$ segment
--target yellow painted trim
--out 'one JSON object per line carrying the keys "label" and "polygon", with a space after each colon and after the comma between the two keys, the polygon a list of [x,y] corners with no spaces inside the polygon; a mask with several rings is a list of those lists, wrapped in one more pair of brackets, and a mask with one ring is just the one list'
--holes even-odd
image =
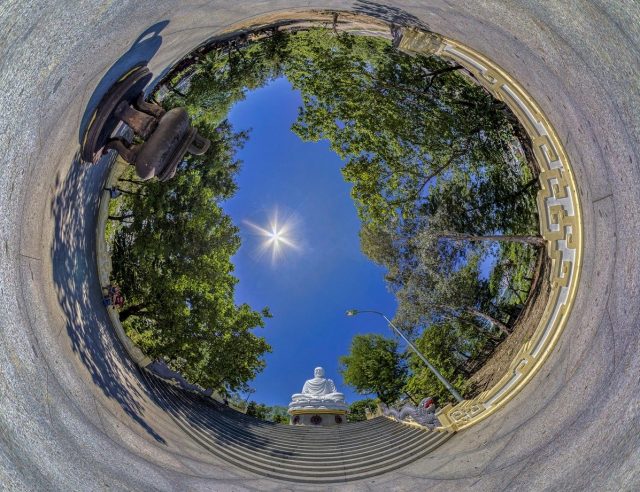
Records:
{"label": "yellow painted trim", "polygon": [[119,78],[116,83],[122,82],[124,80],[132,73],[136,70],[142,67],[140,66],[139,65],[132,68]]}
{"label": "yellow painted trim", "polygon": [[406,30],[399,48],[414,53],[434,54],[453,60],[469,71],[481,85],[491,92],[493,96],[507,104],[520,121],[531,138],[536,159],[540,171],[539,180],[541,188],[537,197],[541,234],[547,242],[546,250],[551,262],[551,290],[548,304],[531,339],[521,347],[504,377],[492,388],[482,393],[472,400],[466,400],[454,406],[449,405],[439,411],[437,415],[445,429],[455,431],[467,428],[483,420],[503,407],[520,392],[538,371],[556,346],[569,317],[575,298],[581,270],[583,239],[580,201],[575,180],[567,154],[557,133],[540,107],[518,82],[491,60],[472,49],[454,40],[434,34],[413,30]]}

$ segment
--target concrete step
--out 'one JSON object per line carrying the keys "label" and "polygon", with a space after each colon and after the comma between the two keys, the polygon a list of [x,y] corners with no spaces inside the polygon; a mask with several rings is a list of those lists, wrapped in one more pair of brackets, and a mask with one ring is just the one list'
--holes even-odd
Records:
{"label": "concrete step", "polygon": [[[318,454],[318,449],[314,448],[310,452],[305,452],[296,447],[276,450],[270,445],[268,449],[258,443],[236,439],[232,434],[227,433],[222,437],[216,430],[212,433],[208,427],[200,427],[190,417],[182,419],[185,424],[190,425],[203,439],[211,441],[213,445],[220,441],[226,446],[238,450],[239,454],[248,453],[249,457],[258,455],[266,455],[265,459],[270,462],[276,460],[287,462],[293,460],[300,464],[313,463],[317,466],[334,465],[338,456],[343,464],[354,462],[366,457],[371,461],[375,461],[376,457],[388,457],[400,448],[424,441],[423,433],[419,432],[394,441],[390,441],[384,445],[372,444],[365,440],[359,448],[352,451],[338,447],[334,452]],[[430,432],[429,439],[434,439],[437,435]],[[319,443],[319,450],[324,451]]]}
{"label": "concrete step", "polygon": [[202,441],[185,429],[187,433],[213,454],[241,468],[254,473],[272,478],[288,481],[317,484],[337,483],[368,478],[402,467],[424,456],[445,442],[450,436],[446,434],[440,434],[434,443],[421,449],[412,449],[401,458],[382,464],[364,462],[363,466],[357,467],[343,467],[341,471],[339,466],[327,471],[305,471],[295,472],[282,468],[279,463],[263,466],[255,462],[239,459],[235,456],[224,452],[206,442]]}
{"label": "concrete step", "polygon": [[338,438],[330,441],[308,441],[302,437],[296,442],[291,443],[280,439],[276,436],[265,436],[257,434],[235,432],[231,426],[216,426],[215,422],[208,421],[196,413],[192,415],[183,413],[179,416],[193,425],[210,429],[220,438],[230,439],[249,446],[262,448],[267,442],[272,450],[287,453],[294,447],[297,455],[309,454],[313,456],[319,456],[323,454],[331,455],[338,451],[349,451],[355,454],[362,447],[364,442],[369,447],[385,448],[390,444],[414,438],[421,438],[424,431],[413,429],[401,429],[390,436],[379,436],[372,432],[371,438],[364,437],[355,441],[342,441]]}
{"label": "concrete step", "polygon": [[450,434],[429,431],[401,424],[382,417],[368,421],[323,428],[291,426],[266,422],[242,414],[203,396],[183,391],[144,371],[143,378],[154,401],[168,413],[182,430],[201,446],[214,455],[244,469],[260,475],[282,480],[313,484],[336,483],[367,478],[404,466],[432,451],[448,439]]}
{"label": "concrete step", "polygon": [[363,452],[356,454],[337,452],[330,457],[322,458],[309,456],[302,458],[294,452],[289,456],[275,456],[268,452],[247,447],[236,446],[227,442],[217,442],[208,435],[197,428],[191,427],[192,431],[199,436],[201,441],[213,447],[219,446],[239,459],[250,459],[254,464],[261,464],[270,467],[277,463],[281,471],[295,472],[323,470],[332,470],[340,467],[345,468],[355,466],[361,466],[364,461],[369,465],[385,464],[396,458],[402,458],[406,453],[406,449],[412,449],[412,451],[437,440],[439,436],[435,435],[428,440],[414,439],[410,441],[399,442],[385,450],[379,450],[375,448],[364,448]]}
{"label": "concrete step", "polygon": [[[169,402],[169,411],[176,412],[176,417],[181,418],[191,425],[198,427],[209,428],[215,435],[217,439],[242,446],[247,446],[253,449],[263,449],[268,442],[270,456],[288,456],[294,454],[300,459],[308,457],[315,460],[322,458],[322,456],[333,457],[340,452],[348,452],[352,455],[371,454],[371,447],[375,447],[375,452],[384,452],[388,449],[393,447],[395,443],[402,443],[408,440],[421,439],[424,431],[406,426],[401,426],[389,421],[392,426],[398,428],[403,434],[391,440],[377,437],[361,440],[355,443],[345,442],[341,444],[338,440],[337,446],[334,442],[328,443],[319,442],[307,443],[303,437],[293,445],[284,444],[275,437],[266,438],[258,434],[242,434],[235,432],[232,426],[216,427],[216,423],[209,420],[201,412],[187,408],[177,409]],[[362,447],[366,447],[365,451],[361,451]]]}
{"label": "concrete step", "polygon": [[[219,415],[233,419],[236,425],[240,422],[252,427],[262,427],[265,429],[276,429],[279,434],[289,433],[293,436],[299,436],[301,431],[307,432],[322,438],[323,432],[331,436],[336,430],[324,427],[312,427],[308,426],[302,427],[291,426],[287,424],[278,424],[269,422],[265,422],[243,414],[227,407],[222,406],[219,409]],[[349,431],[362,432],[363,427],[360,426],[365,422],[360,422],[356,423],[346,423],[339,428],[345,432]],[[208,402],[205,398],[198,395],[188,395],[195,399],[190,401],[202,402],[208,406]],[[364,431],[367,432],[369,425]]]}
{"label": "concrete step", "polygon": [[[194,418],[198,419],[203,425],[214,425],[219,428],[231,426],[231,430],[234,435],[242,435],[255,438],[262,438],[273,441],[279,444],[314,447],[316,442],[328,447],[335,445],[343,447],[350,444],[359,444],[364,435],[352,437],[347,431],[350,424],[344,424],[340,427],[332,428],[332,433],[314,437],[304,436],[299,432],[297,439],[282,436],[278,431],[286,429],[298,430],[307,429],[306,427],[297,427],[282,425],[270,428],[268,433],[261,432],[260,428],[241,428],[232,421],[221,421],[215,412],[204,412],[200,411],[194,413]],[[372,425],[366,436],[371,440],[375,431],[375,439],[383,443],[387,439],[393,439],[408,433],[419,433],[425,431],[407,426],[400,426],[386,418],[380,418],[377,426]],[[191,408],[189,405],[184,408]]]}

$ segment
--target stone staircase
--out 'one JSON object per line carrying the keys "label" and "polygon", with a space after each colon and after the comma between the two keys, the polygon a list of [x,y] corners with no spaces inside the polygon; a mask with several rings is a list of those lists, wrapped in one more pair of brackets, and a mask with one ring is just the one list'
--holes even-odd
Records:
{"label": "stone staircase", "polygon": [[331,427],[299,427],[267,422],[247,416],[209,398],[177,388],[143,370],[143,376],[152,397],[175,421],[182,430],[212,454],[245,470],[275,479],[316,484],[334,483],[363,479],[388,472],[406,465],[428,454],[447,440],[451,434],[432,431],[398,423],[383,417],[361,422]]}

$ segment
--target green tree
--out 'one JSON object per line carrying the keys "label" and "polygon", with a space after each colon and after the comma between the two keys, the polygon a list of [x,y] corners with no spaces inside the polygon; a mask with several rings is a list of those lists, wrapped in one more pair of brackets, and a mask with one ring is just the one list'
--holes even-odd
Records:
{"label": "green tree", "polygon": [[[454,175],[463,175],[470,178],[483,176],[489,168],[506,168],[509,161],[510,121],[504,105],[494,100],[478,86],[471,84],[456,72],[461,67],[449,65],[437,57],[409,57],[393,49],[389,43],[381,39],[334,34],[330,31],[318,29],[296,34],[289,43],[290,55],[285,64],[284,73],[302,95],[304,104],[293,130],[306,140],[327,139],[336,153],[346,161],[343,173],[346,179],[354,184],[352,193],[364,221],[384,222],[391,216],[415,216],[434,183]],[[511,173],[496,174],[517,182],[521,181],[522,176]]]}
{"label": "green tree", "polygon": [[251,401],[247,406],[246,415],[252,416],[264,420],[276,423],[285,424],[289,424],[289,417],[287,413],[287,408],[282,406],[268,406],[264,404]]}
{"label": "green tree", "polygon": [[285,415],[276,414],[271,417],[270,420],[271,421],[275,423],[284,424],[289,424],[289,417]]}
{"label": "green tree", "polygon": [[[502,315],[488,297],[487,284],[479,278],[478,264],[493,251],[495,242],[518,242],[538,247],[544,243],[537,230],[535,196],[537,180],[535,170],[527,164],[525,152],[516,138],[517,122],[507,108],[461,74],[458,66],[450,65],[436,57],[409,57],[395,50],[384,40],[337,34],[331,31],[318,29],[292,35],[283,72],[302,94],[303,104],[293,130],[305,140],[327,139],[335,152],[346,162],[343,172],[345,179],[353,184],[352,193],[362,220],[361,241],[363,252],[388,269],[387,278],[406,310],[419,311],[421,316],[430,319],[445,315],[472,314],[481,327],[488,323],[507,335],[510,331]],[[432,260],[426,263],[419,257],[421,252]],[[409,310],[417,295],[422,301]]]}
{"label": "green tree", "polygon": [[402,327],[409,327],[413,331],[417,327],[424,327],[442,317],[458,318],[468,316],[493,326],[505,335],[509,335],[510,329],[494,311],[488,299],[488,283],[480,278],[478,255],[471,257],[466,264],[458,267],[453,261],[448,265],[435,261],[429,254],[429,250],[425,250],[421,255],[417,268],[404,276],[402,286],[397,293],[399,305],[396,319]]}
{"label": "green tree", "polygon": [[250,401],[247,407],[246,415],[254,417],[259,419],[266,420],[270,409],[265,404],[259,403],[254,402],[256,401]]}
{"label": "green tree", "polygon": [[237,282],[230,259],[240,245],[238,230],[219,205],[219,200],[231,196],[235,188],[233,177],[240,165],[234,158],[235,149],[243,142],[243,135],[234,134],[227,122],[213,129],[205,127],[206,136],[212,139],[211,149],[203,156],[191,156],[184,161],[174,179],[167,182],[152,181],[142,185],[143,192],[125,196],[122,215],[128,218],[115,235],[113,247],[113,278],[121,285],[128,303],[120,314],[128,335],[150,357],[165,360],[171,368],[180,372],[193,383],[223,392],[246,388],[246,383],[264,368],[263,354],[271,349],[264,339],[254,334],[254,329],[264,326],[264,318],[270,316],[268,309],[256,312],[247,304],[235,305],[234,293]]}
{"label": "green tree", "polygon": [[375,334],[357,335],[352,339],[349,355],[340,357],[340,369],[344,382],[360,393],[367,394],[375,393],[382,402],[390,404],[397,400],[402,395],[402,389],[407,376],[407,369],[404,359],[398,352],[398,345],[397,341]]}
{"label": "green tree", "polygon": [[366,409],[368,409],[372,412],[376,410],[378,404],[376,399],[367,399],[359,400],[354,402],[349,405],[349,412],[347,416],[347,422],[356,422],[363,421],[367,420],[366,413]]}
{"label": "green tree", "polygon": [[270,407],[269,408],[269,413],[267,417],[267,420],[277,423],[288,424],[289,422],[288,407],[275,405]]}
{"label": "green tree", "polygon": [[[449,326],[448,333],[461,337],[459,344],[472,343],[458,354],[472,354],[470,359],[455,366],[458,375],[472,370],[474,358],[481,360],[511,328],[510,323],[526,298],[533,261],[544,243],[538,231],[536,210],[537,170],[527,162],[528,141],[517,141],[525,134],[504,103],[495,100],[458,67],[433,56],[410,57],[396,51],[387,40],[341,34],[325,29],[313,29],[293,34],[272,31],[257,43],[236,42],[207,54],[189,73],[183,84],[185,92],[175,91],[168,101],[186,105],[201,132],[215,135],[232,105],[252,90],[284,74],[304,100],[293,129],[303,140],[326,140],[344,161],[343,176],[353,185],[352,194],[362,221],[360,236],[363,253],[387,269],[386,278],[399,303],[396,321],[415,335],[436,326]],[[210,176],[233,194],[233,166],[228,161]],[[480,264],[494,264],[488,279],[482,275]],[[118,218],[127,223],[136,220],[125,213]],[[220,140],[231,149],[235,144],[227,137]],[[431,344],[443,351],[447,344]],[[237,135],[238,143],[247,136]]]}
{"label": "green tree", "polygon": [[240,45],[234,42],[209,52],[184,74],[178,78],[184,81],[186,88],[185,92],[174,91],[164,102],[172,106],[184,106],[194,119],[215,127],[226,118],[232,106],[236,103],[245,99],[247,92],[262,86],[280,75],[282,61],[287,56],[288,36],[276,29],[264,36],[260,41]]}
{"label": "green tree", "polygon": [[536,262],[541,260],[539,251],[526,245],[514,243],[501,244],[496,255],[496,263],[489,277],[489,288],[492,296],[499,305],[524,305],[534,280],[533,271],[536,266]]}
{"label": "green tree", "polygon": [[[410,234],[399,232],[392,222],[383,227],[372,223],[363,227],[360,234],[363,251],[376,262],[387,268],[386,278],[398,301],[398,307],[395,319],[402,329],[413,335],[443,317],[455,317],[469,316],[477,321],[478,330],[487,332],[486,325],[493,326],[503,333],[508,335],[509,329],[491,303],[487,281],[481,279],[479,271],[481,252],[472,253],[456,244],[441,243],[428,228]],[[486,336],[493,336],[490,329]]]}
{"label": "green tree", "polygon": [[[435,368],[464,396],[468,389],[465,380],[469,375],[469,371],[465,367],[467,362],[475,355],[474,351],[477,350],[477,344],[473,343],[474,331],[466,329],[465,323],[453,321],[444,321],[444,322],[432,325],[425,329],[415,343],[418,348]],[[406,383],[405,391],[412,395],[418,400],[425,397],[435,397],[441,407],[447,402],[454,402],[453,398],[446,388],[415,354],[411,353],[408,357],[411,374]]]}

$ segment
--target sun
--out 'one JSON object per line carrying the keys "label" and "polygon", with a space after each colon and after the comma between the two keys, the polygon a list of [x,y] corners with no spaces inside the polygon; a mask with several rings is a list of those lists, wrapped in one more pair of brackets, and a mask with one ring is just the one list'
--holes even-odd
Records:
{"label": "sun", "polygon": [[247,220],[243,222],[250,227],[252,231],[263,238],[258,248],[258,252],[259,256],[270,254],[272,265],[284,256],[286,249],[298,250],[299,247],[294,238],[294,221],[292,216],[288,217],[280,221],[277,207],[272,213],[268,224],[264,227]]}

